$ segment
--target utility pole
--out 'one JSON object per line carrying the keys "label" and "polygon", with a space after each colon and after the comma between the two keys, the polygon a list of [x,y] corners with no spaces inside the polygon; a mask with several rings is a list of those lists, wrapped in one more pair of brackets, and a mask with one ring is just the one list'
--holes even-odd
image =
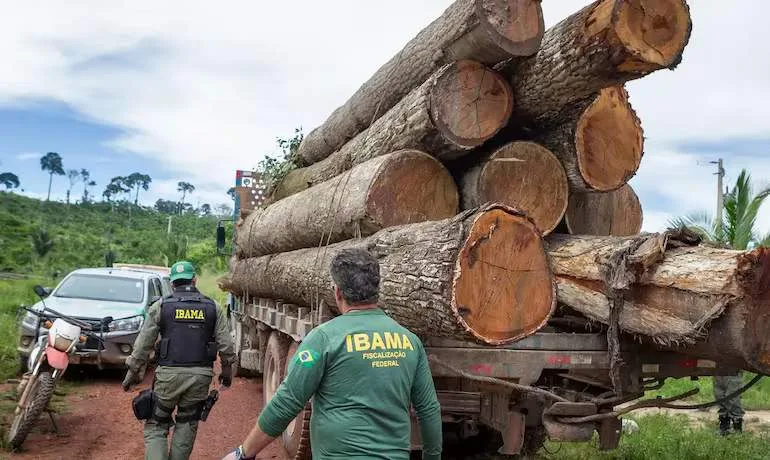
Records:
{"label": "utility pole", "polygon": [[168,235],[170,236],[172,229],[172,221],[173,217],[174,216],[170,215],[168,217],[167,236]]}
{"label": "utility pole", "polygon": [[724,202],[723,181],[725,173],[723,166],[723,161],[720,157],[717,161],[712,161],[709,163],[717,165],[718,171],[713,174],[717,175],[717,205],[716,220],[718,227],[721,231],[723,219]]}

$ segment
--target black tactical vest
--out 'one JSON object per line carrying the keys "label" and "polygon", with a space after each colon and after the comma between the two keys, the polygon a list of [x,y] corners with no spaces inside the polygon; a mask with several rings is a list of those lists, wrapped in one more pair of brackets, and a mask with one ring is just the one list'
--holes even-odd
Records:
{"label": "black tactical vest", "polygon": [[193,367],[201,366],[210,367],[216,359],[217,349],[215,339],[216,317],[216,304],[196,290],[192,289],[188,291],[180,290],[163,299],[161,306],[160,331],[161,340],[158,347],[158,364],[162,366]]}

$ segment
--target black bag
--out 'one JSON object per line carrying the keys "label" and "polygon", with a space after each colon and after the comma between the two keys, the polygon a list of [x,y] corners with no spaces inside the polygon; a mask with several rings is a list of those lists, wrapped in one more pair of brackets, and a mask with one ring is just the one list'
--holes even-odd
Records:
{"label": "black bag", "polygon": [[153,389],[146,389],[141,391],[132,401],[132,405],[135,416],[138,420],[149,420],[152,416],[154,411],[156,400],[156,396]]}

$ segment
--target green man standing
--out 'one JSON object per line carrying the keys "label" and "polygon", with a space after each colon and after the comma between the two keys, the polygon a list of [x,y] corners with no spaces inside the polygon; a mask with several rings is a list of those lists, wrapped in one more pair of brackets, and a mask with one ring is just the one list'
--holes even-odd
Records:
{"label": "green man standing", "polygon": [[[213,367],[218,351],[221,362],[222,370],[219,380],[224,387],[229,387],[232,380],[232,365],[235,356],[231,337],[225,316],[214,301],[200,293],[196,288],[196,275],[193,265],[185,260],[174,264],[169,271],[174,293],[150,305],[144,324],[134,344],[134,351],[126,362],[128,371],[122,386],[127,392],[133,384],[138,384],[150,352],[155,345],[158,363],[155,374],[154,391],[157,397],[152,417],[144,423],[145,459],[180,460],[189,458],[193,448],[203,404],[207,398],[214,373]],[[169,431],[173,425],[174,429],[170,450],[167,439]],[[176,417],[171,416],[176,408]]]}

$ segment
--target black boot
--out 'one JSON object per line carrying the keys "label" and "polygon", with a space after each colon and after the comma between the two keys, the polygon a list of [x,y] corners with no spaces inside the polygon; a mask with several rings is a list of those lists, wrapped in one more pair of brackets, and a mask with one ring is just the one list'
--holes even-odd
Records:
{"label": "black boot", "polygon": [[736,433],[742,433],[742,429],[743,419],[741,418],[734,418],[733,420],[732,418],[732,423],[733,431]]}
{"label": "black boot", "polygon": [[730,417],[726,415],[720,415],[719,418],[719,434],[723,436],[724,436],[728,435],[730,431],[731,421]]}

